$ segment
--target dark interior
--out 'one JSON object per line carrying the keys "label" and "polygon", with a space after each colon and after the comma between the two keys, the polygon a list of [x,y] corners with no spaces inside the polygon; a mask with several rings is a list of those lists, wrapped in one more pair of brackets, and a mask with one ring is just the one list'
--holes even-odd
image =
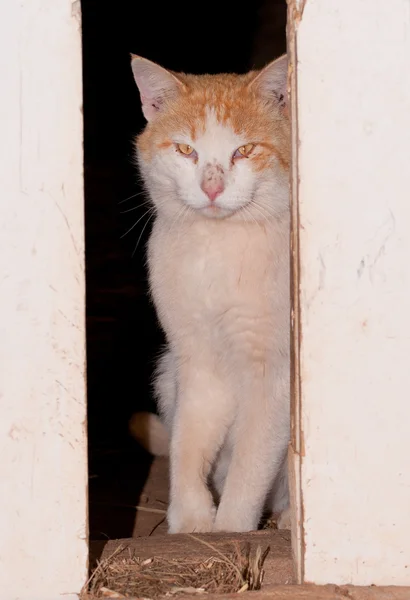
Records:
{"label": "dark interior", "polygon": [[[88,418],[90,484],[90,540],[102,540],[132,536],[135,512],[120,507],[136,505],[144,482],[149,472],[151,459],[128,435],[128,419],[135,410],[155,410],[150,385],[154,359],[162,338],[147,292],[145,261],[145,246],[150,227],[141,189],[133,162],[133,137],[145,126],[130,66],[130,53],[139,54],[173,70],[196,73],[241,72],[260,67],[286,51],[286,0],[255,0],[243,4],[209,0],[203,5],[194,2],[162,3],[121,0],[115,3],[104,0],[82,0],[83,38],[84,120],[87,306]],[[127,235],[123,235],[139,220]]]}

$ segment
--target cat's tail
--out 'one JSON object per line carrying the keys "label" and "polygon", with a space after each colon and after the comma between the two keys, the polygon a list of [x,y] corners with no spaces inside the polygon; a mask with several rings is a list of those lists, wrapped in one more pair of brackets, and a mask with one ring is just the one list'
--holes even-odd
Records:
{"label": "cat's tail", "polygon": [[146,451],[155,456],[168,456],[169,452],[169,437],[166,429],[157,415],[149,412],[138,412],[133,414],[129,422],[129,430],[131,434],[140,444]]}

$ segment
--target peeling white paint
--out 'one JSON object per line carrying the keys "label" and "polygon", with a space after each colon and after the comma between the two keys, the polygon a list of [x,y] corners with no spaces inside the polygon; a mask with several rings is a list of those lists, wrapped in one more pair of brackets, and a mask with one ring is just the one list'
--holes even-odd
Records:
{"label": "peeling white paint", "polygon": [[303,439],[300,476],[302,515],[299,559],[304,580],[320,584],[334,583],[410,585],[410,472],[409,465],[410,383],[410,262],[410,5],[408,0],[307,0],[296,34],[298,64],[296,69],[298,146],[297,159],[300,260],[300,337],[301,411],[298,428]]}
{"label": "peeling white paint", "polygon": [[57,598],[76,598],[87,576],[87,497],[85,362],[85,314],[82,131],[81,37],[71,0],[3,0],[0,6],[0,77],[2,88],[0,99],[1,128],[0,145],[0,286],[1,300],[0,323],[0,550],[0,600],[53,600]]}

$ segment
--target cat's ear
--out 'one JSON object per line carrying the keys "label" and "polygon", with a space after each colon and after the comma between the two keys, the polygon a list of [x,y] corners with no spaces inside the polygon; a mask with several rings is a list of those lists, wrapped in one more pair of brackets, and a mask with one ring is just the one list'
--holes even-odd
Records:
{"label": "cat's ear", "polygon": [[287,55],[285,54],[269,64],[261,70],[251,82],[250,86],[257,86],[259,92],[269,100],[273,101],[286,111],[288,110],[287,76],[288,70],[288,64]]}
{"label": "cat's ear", "polygon": [[131,55],[131,64],[134,78],[140,93],[143,113],[147,121],[152,121],[157,115],[166,100],[173,97],[179,93],[184,87],[183,83],[173,74],[162,67],[148,60],[135,55]]}

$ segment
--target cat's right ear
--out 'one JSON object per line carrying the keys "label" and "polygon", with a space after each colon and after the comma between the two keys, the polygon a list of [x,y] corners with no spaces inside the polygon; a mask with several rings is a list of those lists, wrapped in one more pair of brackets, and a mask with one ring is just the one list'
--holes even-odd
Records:
{"label": "cat's right ear", "polygon": [[258,88],[263,97],[278,104],[285,114],[288,114],[288,98],[287,87],[288,65],[287,55],[285,54],[270,63],[260,71],[250,84],[250,85]]}
{"label": "cat's right ear", "polygon": [[162,67],[148,60],[135,55],[131,55],[131,65],[135,81],[140,93],[143,113],[148,122],[154,120],[163,107],[164,102],[168,99],[173,97],[185,88],[183,83],[173,74]]}

